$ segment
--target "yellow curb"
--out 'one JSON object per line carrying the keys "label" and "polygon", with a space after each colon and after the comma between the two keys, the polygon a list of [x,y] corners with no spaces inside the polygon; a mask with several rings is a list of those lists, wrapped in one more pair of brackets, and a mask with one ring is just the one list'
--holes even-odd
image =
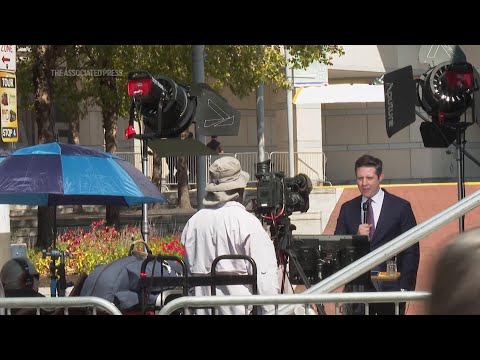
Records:
{"label": "yellow curb", "polygon": [[[381,187],[402,187],[423,186],[450,186],[454,185],[457,186],[457,182],[449,182],[447,183],[425,183],[403,184],[381,184]],[[357,185],[334,185],[330,186],[314,186],[313,188],[317,189],[332,188],[342,188],[346,189],[351,188],[357,188]],[[465,182],[465,185],[480,185],[480,182]],[[254,190],[257,188],[255,187],[247,187],[246,190]]]}

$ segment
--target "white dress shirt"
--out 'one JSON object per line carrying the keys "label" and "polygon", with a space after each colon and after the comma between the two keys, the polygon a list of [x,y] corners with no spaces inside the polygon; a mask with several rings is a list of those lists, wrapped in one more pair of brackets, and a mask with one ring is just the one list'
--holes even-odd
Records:
{"label": "white dress shirt", "polygon": [[[370,199],[372,199],[371,204],[373,212],[375,228],[377,227],[377,225],[381,210],[383,203],[384,195],[384,191],[380,187],[380,190]],[[361,212],[361,223],[364,223],[364,215],[363,206],[364,202],[368,200],[366,197],[362,196],[361,207],[360,206]]]}

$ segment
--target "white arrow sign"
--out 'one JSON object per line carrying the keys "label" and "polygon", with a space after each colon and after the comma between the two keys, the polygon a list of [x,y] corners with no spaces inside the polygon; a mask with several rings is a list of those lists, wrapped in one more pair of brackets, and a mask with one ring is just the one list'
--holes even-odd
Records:
{"label": "white arrow sign", "polygon": [[0,71],[5,70],[5,71],[14,72],[16,71],[16,45],[0,45]]}
{"label": "white arrow sign", "polygon": [[234,116],[230,116],[222,109],[215,103],[210,99],[208,99],[208,107],[220,117],[213,119],[208,119],[204,120],[204,127],[207,128],[213,126],[213,127],[224,126],[230,126],[234,124],[235,118]]}

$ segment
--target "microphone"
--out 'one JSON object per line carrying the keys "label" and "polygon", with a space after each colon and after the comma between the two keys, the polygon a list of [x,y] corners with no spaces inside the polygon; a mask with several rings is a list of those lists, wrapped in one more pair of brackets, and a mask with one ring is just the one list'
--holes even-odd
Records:
{"label": "microphone", "polygon": [[365,201],[362,206],[363,208],[364,215],[363,218],[363,223],[367,224],[367,217],[368,207],[369,205],[367,201]]}

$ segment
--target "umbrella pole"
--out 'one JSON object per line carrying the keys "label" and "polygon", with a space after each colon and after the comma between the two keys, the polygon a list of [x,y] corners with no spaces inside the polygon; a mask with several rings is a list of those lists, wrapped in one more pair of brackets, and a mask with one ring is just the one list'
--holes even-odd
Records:
{"label": "umbrella pole", "polygon": [[49,267],[50,269],[50,287],[51,297],[56,297],[57,295],[58,282],[57,281],[58,277],[57,276],[57,267],[55,263],[59,255],[56,248],[57,226],[57,207],[58,206],[54,205],[53,215],[53,235],[52,250],[46,255],[51,257],[51,262]]}
{"label": "umbrella pole", "polygon": [[53,247],[55,250],[56,246],[57,228],[57,207],[55,204],[54,209],[53,226]]}
{"label": "umbrella pole", "polygon": [[[147,244],[148,240],[148,232],[149,234],[148,225],[148,204],[144,203],[142,205],[142,233],[143,239]],[[145,176],[148,176],[147,172],[148,168],[148,137],[144,136],[142,139],[142,171]]]}

